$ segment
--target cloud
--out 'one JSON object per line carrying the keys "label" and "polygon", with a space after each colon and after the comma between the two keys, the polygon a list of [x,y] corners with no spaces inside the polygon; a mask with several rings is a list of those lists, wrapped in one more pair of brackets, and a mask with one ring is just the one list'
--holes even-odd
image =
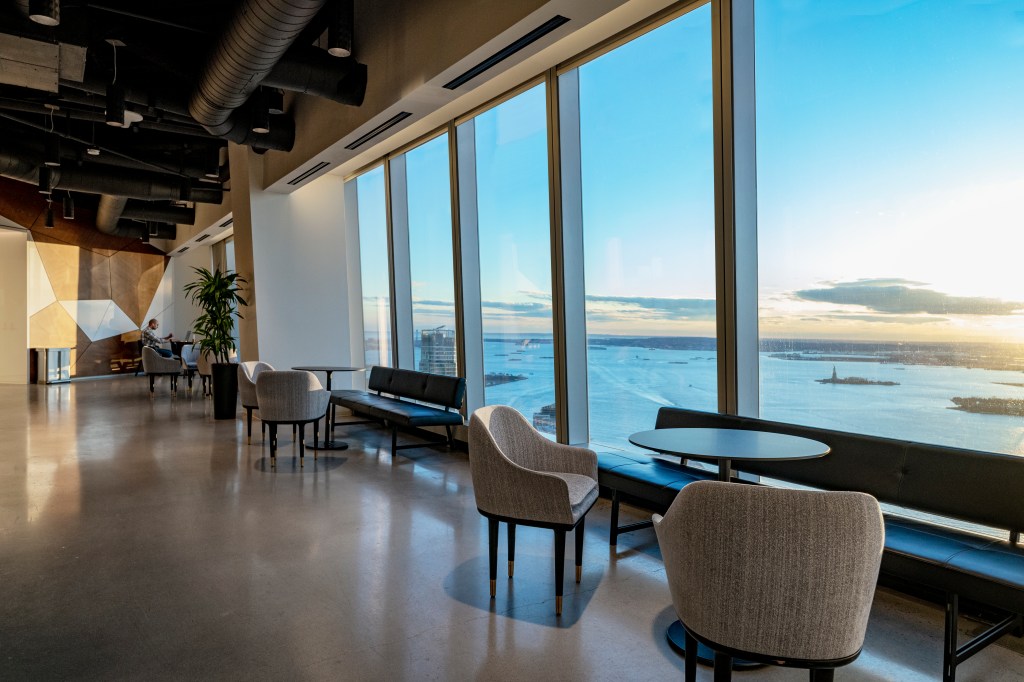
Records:
{"label": "cloud", "polygon": [[[846,314],[831,314],[822,316],[826,319],[848,321],[859,321],[898,324],[920,325],[925,324],[935,324],[948,321],[948,318],[933,316],[929,317],[923,316],[895,315]],[[817,321],[823,321],[816,318],[808,318]]]}
{"label": "cloud", "polygon": [[481,303],[486,315],[501,315],[507,313],[525,317],[550,317],[552,313],[551,305],[546,303],[532,302],[485,301]]}
{"label": "cloud", "polygon": [[716,318],[716,304],[713,299],[628,297],[587,295],[589,320],[691,320],[710,321]]}
{"label": "cloud", "polygon": [[808,301],[861,306],[878,313],[906,315],[923,313],[933,315],[1010,315],[1024,309],[1024,303],[983,297],[958,297],[921,287],[923,283],[897,279],[862,279],[849,282],[829,282],[827,288],[808,289],[795,291],[793,296]]}

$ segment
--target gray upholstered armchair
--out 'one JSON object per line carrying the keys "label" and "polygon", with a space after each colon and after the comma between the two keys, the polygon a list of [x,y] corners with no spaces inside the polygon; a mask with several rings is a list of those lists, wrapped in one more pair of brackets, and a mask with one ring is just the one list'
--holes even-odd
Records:
{"label": "gray upholstered armchair", "polygon": [[[791,667],[810,668],[811,680],[831,680],[836,667],[851,663],[861,652],[877,578],[884,541],[883,519],[876,499],[863,493],[802,491],[702,480],[683,487],[664,517],[654,515],[654,524],[660,544],[673,603],[685,629],[687,652],[696,651],[698,641],[715,651],[715,680],[730,680],[733,654],[752,661]],[[686,655],[686,681],[696,680],[696,656]]]}
{"label": "gray upholstered armchair", "polygon": [[180,359],[165,357],[149,346],[143,346],[142,351],[142,366],[149,379],[151,397],[154,392],[154,383],[156,376],[166,375],[170,377],[171,389],[172,393],[176,393],[177,387],[177,378],[181,372]]}
{"label": "gray upholstered armchair", "polygon": [[[252,411],[258,408],[258,404],[255,381],[262,371],[275,369],[267,363],[256,361],[247,361],[239,364],[237,369],[238,379],[238,386],[241,403],[247,414],[247,438],[251,442],[252,420]],[[266,428],[264,422],[261,430],[265,433]]]}
{"label": "gray upholstered armchair", "polygon": [[197,374],[200,376],[203,394],[204,397],[212,395],[212,359],[209,353],[203,353],[199,352],[196,357]]}
{"label": "gray upholstered armchair", "polygon": [[561,615],[563,588],[565,537],[567,531],[575,531],[576,583],[581,581],[584,522],[585,516],[598,497],[598,471],[596,454],[591,450],[554,443],[540,434],[513,407],[492,406],[479,409],[471,417],[469,429],[469,458],[478,511],[489,520],[489,543],[490,595],[494,599],[496,590],[498,530],[500,521],[508,526],[508,573],[511,580],[514,571],[515,528],[517,524],[552,529],[555,533],[555,561],[556,615]]}
{"label": "gray upholstered armchair", "polygon": [[318,420],[325,415],[330,396],[313,374],[305,371],[288,371],[262,370],[255,379],[256,391],[261,420],[269,426],[270,436],[271,466],[276,468],[277,426],[282,423],[299,425],[299,450],[300,466],[303,466],[305,425],[312,422],[314,429],[314,441],[318,436]]}

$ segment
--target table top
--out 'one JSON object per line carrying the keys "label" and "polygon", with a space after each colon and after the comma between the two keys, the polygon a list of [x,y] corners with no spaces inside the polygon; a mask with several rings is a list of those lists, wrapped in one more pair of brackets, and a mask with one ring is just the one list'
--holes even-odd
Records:
{"label": "table top", "polygon": [[294,370],[315,372],[316,371],[333,372],[337,371],[341,372],[356,371],[361,371],[366,368],[360,367],[332,366],[322,365],[310,365],[308,366],[296,366],[291,368]]}
{"label": "table top", "polygon": [[630,442],[640,447],[662,453],[694,458],[717,459],[779,461],[811,459],[829,455],[830,447],[823,443],[807,438],[770,432],[751,430],[712,428],[671,428],[638,432],[629,437]]}

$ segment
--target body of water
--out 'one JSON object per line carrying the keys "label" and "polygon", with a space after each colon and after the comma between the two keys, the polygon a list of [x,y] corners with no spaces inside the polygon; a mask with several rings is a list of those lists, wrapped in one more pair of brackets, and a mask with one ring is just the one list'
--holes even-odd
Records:
{"label": "body of water", "polygon": [[[1024,454],[1024,417],[971,413],[953,409],[952,397],[1024,398],[1024,387],[1005,384],[1024,383],[1024,372],[944,366],[866,363],[861,353],[856,361],[789,360],[760,353],[760,401],[762,418],[792,423],[1009,454]],[[635,346],[598,345],[596,339],[588,350],[591,441],[615,447],[628,447],[629,434],[654,427],[657,410],[664,405],[711,411],[717,411],[717,359],[715,351],[658,349]],[[511,405],[529,418],[554,401],[553,349],[550,343],[523,343],[519,339],[497,340],[490,338],[485,344],[486,372],[523,375],[525,379],[486,388],[486,403]],[[839,377],[857,376],[874,381],[898,382],[895,386],[826,384],[816,382],[831,376],[834,366]]]}

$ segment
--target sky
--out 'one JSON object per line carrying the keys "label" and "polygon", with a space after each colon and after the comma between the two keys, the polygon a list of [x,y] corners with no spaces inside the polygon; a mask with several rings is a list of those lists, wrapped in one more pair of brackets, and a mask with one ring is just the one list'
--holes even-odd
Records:
{"label": "sky", "polygon": [[[1024,341],[1024,280],[1020,266],[1024,237],[1024,0],[856,0],[756,0],[759,331],[763,336],[908,341]],[[578,71],[588,332],[592,334],[715,335],[715,295],[711,27],[707,4],[581,66]],[[485,332],[551,333],[551,287],[544,85],[539,85],[473,119]],[[439,265],[451,251],[446,136],[407,154],[416,326],[451,321],[451,270]],[[366,212],[367,221],[383,226],[383,174],[374,171],[359,178],[361,237],[365,194],[381,207]],[[368,278],[386,291],[386,264],[377,255]],[[377,238],[373,248],[386,254],[386,241]]]}

